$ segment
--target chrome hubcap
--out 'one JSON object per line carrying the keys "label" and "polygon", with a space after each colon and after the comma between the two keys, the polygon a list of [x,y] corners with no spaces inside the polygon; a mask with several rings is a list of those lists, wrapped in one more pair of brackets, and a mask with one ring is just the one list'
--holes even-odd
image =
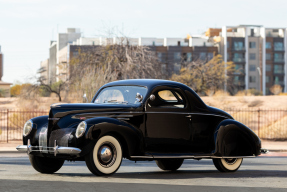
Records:
{"label": "chrome hubcap", "polygon": [[233,158],[227,158],[229,159],[224,159],[227,164],[232,165],[238,160],[235,158],[231,159]]}
{"label": "chrome hubcap", "polygon": [[117,156],[117,152],[115,147],[112,143],[108,142],[104,142],[98,150],[97,155],[99,162],[103,167],[107,168],[112,166],[116,160]]}
{"label": "chrome hubcap", "polygon": [[105,145],[103,146],[99,149],[99,155],[102,162],[102,163],[107,164],[111,160],[113,156],[111,148],[108,146]]}

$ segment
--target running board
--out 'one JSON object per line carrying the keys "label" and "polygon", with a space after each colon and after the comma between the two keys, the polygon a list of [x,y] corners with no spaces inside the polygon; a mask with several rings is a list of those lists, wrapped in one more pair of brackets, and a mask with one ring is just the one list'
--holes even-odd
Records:
{"label": "running board", "polygon": [[170,159],[174,158],[179,159],[205,159],[222,158],[252,158],[256,157],[255,155],[251,156],[191,156],[186,155],[182,156],[132,156],[129,158],[134,159]]}

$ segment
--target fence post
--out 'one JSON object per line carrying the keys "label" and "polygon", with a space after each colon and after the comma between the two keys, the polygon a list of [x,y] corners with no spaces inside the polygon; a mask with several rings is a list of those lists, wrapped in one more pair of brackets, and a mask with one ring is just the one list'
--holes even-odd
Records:
{"label": "fence post", "polygon": [[7,126],[6,124],[7,128],[6,126],[7,136],[7,144],[9,140],[8,138],[9,134],[8,131],[9,133],[8,123],[9,113],[9,109],[7,109]]}
{"label": "fence post", "polygon": [[260,107],[258,110],[258,136],[260,139]]}

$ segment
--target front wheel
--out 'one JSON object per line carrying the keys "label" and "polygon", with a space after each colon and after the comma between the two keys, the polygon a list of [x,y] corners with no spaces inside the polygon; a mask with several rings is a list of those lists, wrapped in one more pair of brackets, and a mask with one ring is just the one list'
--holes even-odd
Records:
{"label": "front wheel", "polygon": [[184,160],[185,159],[159,159],[161,160],[156,160],[156,163],[160,169],[165,170],[174,171],[178,169],[179,169],[182,164]]}
{"label": "front wheel", "polygon": [[88,168],[92,173],[98,176],[109,175],[113,174],[114,173],[118,170],[121,164],[122,160],[122,149],[121,145],[115,137],[108,135],[100,138],[95,145],[93,150],[85,157],[85,161]]}
{"label": "front wheel", "polygon": [[216,168],[221,172],[234,172],[238,170],[241,165],[243,161],[243,159],[241,158],[216,158],[212,160],[214,161],[213,162]]}
{"label": "front wheel", "polygon": [[30,162],[34,169],[39,172],[42,173],[46,173],[51,174],[58,171],[62,166],[63,165],[65,160],[59,159],[49,158],[45,157],[41,157],[35,156],[30,154],[29,157]]}

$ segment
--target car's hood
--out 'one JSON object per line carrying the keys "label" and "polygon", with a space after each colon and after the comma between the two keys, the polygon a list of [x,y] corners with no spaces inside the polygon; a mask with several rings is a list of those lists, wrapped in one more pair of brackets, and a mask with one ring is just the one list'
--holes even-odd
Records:
{"label": "car's hood", "polygon": [[224,116],[228,117],[226,118],[234,119],[230,114],[220,109],[214,107],[208,106],[207,106],[209,111],[212,113]]}
{"label": "car's hood", "polygon": [[74,103],[70,104],[62,103],[56,103],[58,104],[53,104],[51,105],[51,109],[49,117],[61,118],[69,114],[84,113],[103,112],[118,112],[133,111],[139,108],[137,107],[139,106],[124,104],[104,104],[84,103]]}

